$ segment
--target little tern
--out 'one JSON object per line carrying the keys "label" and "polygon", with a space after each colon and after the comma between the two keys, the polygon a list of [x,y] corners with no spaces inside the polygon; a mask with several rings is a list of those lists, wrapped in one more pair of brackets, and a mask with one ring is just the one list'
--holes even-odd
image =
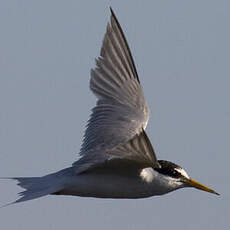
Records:
{"label": "little tern", "polygon": [[10,178],[18,181],[18,185],[26,190],[20,193],[21,197],[11,204],[38,198],[47,195],[67,195],[87,197],[108,198],[143,198],[158,195],[162,195],[181,188],[188,187],[193,187],[201,190],[219,195],[218,193],[211,189],[190,178],[183,168],[171,162],[163,160],[158,160],[150,141],[145,131],[149,118],[149,109],[146,102],[131,52],[124,34],[120,25],[112,9],[110,7],[111,15],[110,21],[107,26],[102,45],[100,55],[96,60],[96,67],[91,70],[90,88],[97,98],[96,106],[92,109],[92,113],[88,122],[80,152],[80,159],[73,163],[71,167],[59,171],[51,174],[40,177],[18,177]]}

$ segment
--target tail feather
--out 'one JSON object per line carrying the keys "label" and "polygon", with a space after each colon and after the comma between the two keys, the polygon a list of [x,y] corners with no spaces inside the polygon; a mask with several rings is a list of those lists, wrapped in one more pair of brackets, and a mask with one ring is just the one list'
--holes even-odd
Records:
{"label": "tail feather", "polygon": [[16,180],[19,182],[16,184],[25,189],[29,189],[28,188],[32,186],[30,185],[37,183],[41,177],[15,177],[10,179]]}
{"label": "tail feather", "polygon": [[13,202],[3,206],[3,207],[7,206],[11,204],[17,203],[29,200],[34,199],[54,193],[59,191],[64,188],[65,184],[67,184],[68,180],[68,176],[70,172],[72,172],[71,168],[67,168],[58,172],[41,177],[22,177],[4,178],[7,179],[11,179],[16,180],[19,182],[17,184],[21,187],[25,189],[26,190],[19,193],[21,197],[17,200]]}
{"label": "tail feather", "polygon": [[51,193],[55,192],[61,188],[60,184],[56,184],[52,183],[53,182],[48,179],[47,181],[47,176],[43,177],[39,177],[17,178],[11,178],[16,180],[19,182],[18,185],[26,189],[26,190],[19,193],[19,194],[21,197],[17,200],[14,202],[16,203],[25,201],[38,198],[44,196],[48,195]]}

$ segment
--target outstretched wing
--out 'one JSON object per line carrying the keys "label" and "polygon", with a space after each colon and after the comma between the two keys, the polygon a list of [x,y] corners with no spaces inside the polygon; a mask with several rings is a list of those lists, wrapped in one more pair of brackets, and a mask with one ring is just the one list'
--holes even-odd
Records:
{"label": "outstretched wing", "polygon": [[[111,20],[107,27],[102,46],[100,56],[96,61],[96,68],[91,70],[90,88],[98,98],[97,105],[93,108],[91,116],[88,123],[80,153],[82,158],[73,164],[78,172],[83,171],[109,160],[117,158],[124,159],[146,163],[146,158],[152,166],[156,161],[156,158],[150,142],[143,130],[145,129],[149,118],[149,110],[143,94],[142,88],[140,84],[135,65],[126,39],[119,23],[114,13],[111,8]],[[148,156],[147,159],[141,151],[144,150]]]}
{"label": "outstretched wing", "polygon": [[98,149],[92,150],[83,155],[81,159],[74,163],[75,168],[75,172],[80,173],[87,171],[85,170],[90,170],[96,167],[108,165],[107,166],[125,167],[128,166],[129,168],[134,167],[138,168],[153,167],[155,168],[160,166],[157,161],[157,159],[153,148],[144,130],[143,130],[138,134],[137,134],[129,141],[123,144],[117,146],[111,149]]}

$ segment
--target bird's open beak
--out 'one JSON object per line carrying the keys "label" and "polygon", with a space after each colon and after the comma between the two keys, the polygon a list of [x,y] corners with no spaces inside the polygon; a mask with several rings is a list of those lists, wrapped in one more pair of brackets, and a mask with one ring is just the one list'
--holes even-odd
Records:
{"label": "bird's open beak", "polygon": [[211,193],[218,195],[221,195],[208,187],[203,185],[196,181],[190,178],[186,180],[185,183],[187,186],[196,188],[197,189],[205,191]]}

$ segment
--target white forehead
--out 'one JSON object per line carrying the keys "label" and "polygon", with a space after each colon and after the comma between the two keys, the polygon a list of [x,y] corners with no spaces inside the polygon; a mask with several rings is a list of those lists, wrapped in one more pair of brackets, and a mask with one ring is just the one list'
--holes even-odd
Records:
{"label": "white forehead", "polygon": [[181,174],[183,176],[189,179],[189,177],[187,173],[184,169],[180,168],[175,168],[175,170]]}

